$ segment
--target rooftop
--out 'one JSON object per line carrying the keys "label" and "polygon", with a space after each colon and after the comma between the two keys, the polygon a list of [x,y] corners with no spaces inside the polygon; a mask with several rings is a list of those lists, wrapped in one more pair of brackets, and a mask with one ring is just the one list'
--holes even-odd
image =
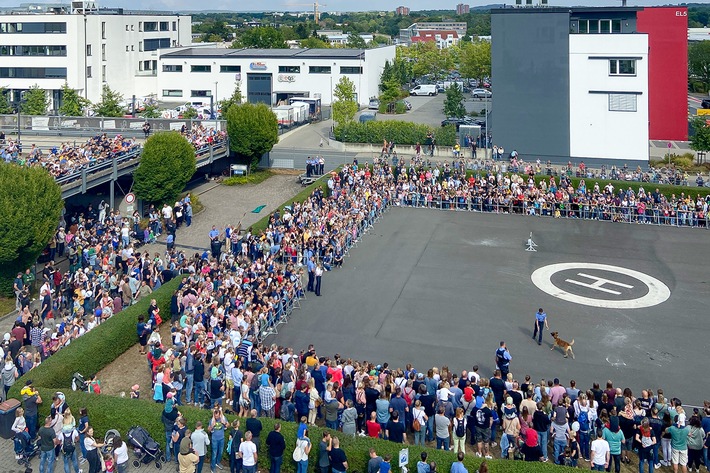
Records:
{"label": "rooftop", "polygon": [[358,59],[362,58],[366,50],[362,49],[261,49],[247,48],[235,49],[191,47],[173,50],[169,50],[161,55],[161,58],[251,58],[255,59],[276,58],[330,59]]}

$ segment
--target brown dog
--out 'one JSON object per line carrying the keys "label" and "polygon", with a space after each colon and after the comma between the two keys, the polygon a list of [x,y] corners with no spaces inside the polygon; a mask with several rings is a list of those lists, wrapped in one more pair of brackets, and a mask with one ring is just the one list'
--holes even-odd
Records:
{"label": "brown dog", "polygon": [[554,331],[556,332],[551,332],[551,336],[553,337],[554,341],[551,350],[554,350],[556,346],[560,348],[564,351],[564,357],[567,358],[570,353],[574,360],[575,356],[572,349],[572,345],[574,345],[574,339],[570,342],[565,341],[558,337],[558,332]]}

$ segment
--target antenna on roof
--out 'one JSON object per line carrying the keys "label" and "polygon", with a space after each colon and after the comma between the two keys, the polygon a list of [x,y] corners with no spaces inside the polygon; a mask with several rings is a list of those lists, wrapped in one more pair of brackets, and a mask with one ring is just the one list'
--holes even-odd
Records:
{"label": "antenna on roof", "polygon": [[622,0],[622,7],[626,7],[627,5],[627,0]]}

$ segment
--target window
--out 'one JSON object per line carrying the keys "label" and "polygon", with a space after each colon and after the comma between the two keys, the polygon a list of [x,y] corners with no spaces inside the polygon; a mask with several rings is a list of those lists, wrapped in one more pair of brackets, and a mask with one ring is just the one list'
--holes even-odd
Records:
{"label": "window", "polygon": [[636,76],[636,60],[632,59],[609,59],[609,75]]}
{"label": "window", "polygon": [[101,25],[102,35],[102,39],[106,39],[106,22],[102,22]]}
{"label": "window", "polygon": [[168,48],[170,45],[170,38],[158,38],[156,39],[146,39],[144,42],[144,51],[154,51],[161,48]]}
{"label": "window", "polygon": [[61,68],[57,67],[53,68],[29,67],[0,67],[0,78],[20,78],[31,79],[54,78],[67,78],[67,68]]}
{"label": "window", "polygon": [[106,44],[102,44],[101,46],[102,56],[102,61],[106,61]]}
{"label": "window", "polygon": [[143,26],[145,32],[153,32],[158,31],[158,22],[144,22]]}
{"label": "window", "polygon": [[581,34],[595,34],[599,33],[603,34],[616,33],[621,33],[621,19],[604,19],[600,20],[596,19],[580,19],[578,22],[578,32]]}
{"label": "window", "polygon": [[127,44],[125,48],[127,53],[128,52],[129,52],[130,49],[128,45]]}
{"label": "window", "polygon": [[0,47],[0,56],[66,56],[66,46],[61,45],[41,46],[13,46],[5,45]]}
{"label": "window", "polygon": [[341,66],[340,69],[340,74],[362,74],[362,67],[348,66]]}
{"label": "window", "polygon": [[331,72],[331,67],[329,66],[309,66],[309,73],[312,74],[330,74]]}
{"label": "window", "polygon": [[143,50],[143,41],[139,41],[139,52],[142,52]]}
{"label": "window", "polygon": [[281,73],[300,73],[300,66],[279,66],[278,68],[278,72]]}
{"label": "window", "polygon": [[130,31],[134,31],[134,25],[131,25],[130,29],[132,30]]}
{"label": "window", "polygon": [[616,112],[637,112],[637,94],[621,93],[614,93],[608,95],[609,105],[609,111]]}
{"label": "window", "polygon": [[91,44],[87,44],[86,47],[86,56],[92,56],[92,46]]}
{"label": "window", "polygon": [[162,92],[162,96],[165,97],[181,97],[184,95],[183,94],[182,90],[176,89],[163,89]]}
{"label": "window", "polygon": [[197,72],[201,73],[206,72],[211,72],[211,66],[209,65],[192,65],[191,68],[191,72]]}
{"label": "window", "polygon": [[92,66],[87,66],[86,69],[86,76],[87,78],[91,78],[92,76]]}
{"label": "window", "polygon": [[611,20],[600,20],[600,32],[603,34],[607,34],[611,32]]}
{"label": "window", "polygon": [[143,22],[139,22],[139,32],[143,32]]}
{"label": "window", "polygon": [[223,73],[232,73],[241,72],[241,66],[239,65],[221,65],[220,68],[220,72]]}
{"label": "window", "polygon": [[172,31],[176,31],[177,29],[177,23],[178,22],[174,21],[172,23]]}
{"label": "window", "polygon": [[126,31],[129,31],[129,25],[126,25],[125,28]]}
{"label": "window", "polygon": [[621,20],[612,20],[611,25],[611,32],[614,33],[621,33]]}
{"label": "window", "polygon": [[165,21],[167,22],[160,22],[159,25],[159,30],[162,31],[169,31],[169,22]]}
{"label": "window", "polygon": [[13,23],[0,23],[0,34],[6,33],[9,34],[62,34],[66,33],[66,23],[61,22],[46,22],[24,23],[11,22]]}
{"label": "window", "polygon": [[211,95],[211,91],[209,90],[191,90],[191,97],[210,97]]}
{"label": "window", "polygon": [[107,66],[105,65],[103,65],[102,68],[102,82],[106,82],[106,78],[107,74],[106,75],[107,70]]}
{"label": "window", "polygon": [[163,64],[163,69],[162,67],[163,72],[182,72],[183,70],[183,66],[181,65],[173,65]]}

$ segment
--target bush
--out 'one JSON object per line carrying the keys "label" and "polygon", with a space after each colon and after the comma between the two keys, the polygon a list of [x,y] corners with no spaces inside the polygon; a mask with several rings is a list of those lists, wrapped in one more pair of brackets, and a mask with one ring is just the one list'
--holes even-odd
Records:
{"label": "bush", "polygon": [[256,104],[246,103],[229,107],[226,116],[230,147],[232,151],[248,158],[252,169],[256,168],[263,154],[269,152],[278,141],[278,120],[270,108],[263,104]]}
{"label": "bush", "polygon": [[144,146],[140,164],[134,175],[134,183],[136,195],[140,198],[149,202],[161,204],[166,202],[172,205],[196,171],[195,149],[181,134],[175,131],[157,133],[149,137]]}
{"label": "bush", "polygon": [[267,169],[261,169],[263,170],[254,171],[247,175],[243,176],[235,176],[227,178],[222,181],[222,184],[228,186],[233,186],[247,184],[258,184],[264,181],[273,175],[273,172]]}
{"label": "bush", "polygon": [[434,132],[437,144],[441,146],[454,146],[456,138],[456,132],[453,126],[434,128],[427,125],[401,121],[388,120],[384,121],[369,121],[364,123],[354,122],[336,126],[334,131],[336,140],[343,142],[381,144],[384,140],[393,141],[399,145],[414,145],[418,142],[424,144],[428,132]]}
{"label": "bush", "polygon": [[24,378],[33,379],[34,385],[54,389],[70,389],[73,373],[78,372],[85,376],[97,373],[137,343],[136,324],[139,315],[147,315],[151,299],[155,299],[162,312],[163,321],[170,321],[170,301],[173,293],[181,282],[181,278],[176,278],[161,287],[146,298],[116,314],[100,325],[48,358],[40,365],[24,376],[14,385],[10,396],[18,396],[20,388],[24,385]]}

